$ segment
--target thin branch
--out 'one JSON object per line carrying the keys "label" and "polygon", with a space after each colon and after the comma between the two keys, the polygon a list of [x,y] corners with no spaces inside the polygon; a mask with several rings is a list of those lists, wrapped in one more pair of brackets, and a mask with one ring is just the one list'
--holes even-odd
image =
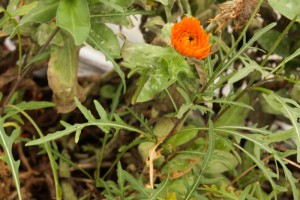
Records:
{"label": "thin branch", "polygon": [[288,159],[287,158],[283,158],[283,160],[292,165],[295,167],[298,167],[296,168],[300,169],[300,165],[295,162]]}
{"label": "thin branch", "polygon": [[[9,93],[5,99],[4,100],[0,109],[0,117],[4,111],[5,108],[13,94],[16,90],[17,89],[21,82],[25,77],[31,70],[32,68],[32,64],[25,68],[24,70],[20,77],[17,80],[11,89]],[[50,35],[46,42],[45,43],[40,49],[37,54],[37,55],[43,52],[47,47],[59,30],[61,28],[57,27],[56,27]]]}

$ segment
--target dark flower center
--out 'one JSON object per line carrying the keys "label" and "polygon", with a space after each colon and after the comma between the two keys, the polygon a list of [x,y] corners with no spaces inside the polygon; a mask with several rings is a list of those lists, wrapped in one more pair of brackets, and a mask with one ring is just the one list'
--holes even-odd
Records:
{"label": "dark flower center", "polygon": [[191,42],[195,40],[195,37],[191,35],[189,35],[189,41]]}

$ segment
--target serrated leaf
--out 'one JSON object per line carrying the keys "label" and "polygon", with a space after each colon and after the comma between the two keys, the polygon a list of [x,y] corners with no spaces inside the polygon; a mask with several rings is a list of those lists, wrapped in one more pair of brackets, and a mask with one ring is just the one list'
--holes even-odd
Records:
{"label": "serrated leaf", "polygon": [[284,187],[282,187],[276,184],[273,180],[273,178],[278,178],[278,175],[273,172],[265,167],[264,163],[255,156],[250,153],[243,148],[238,145],[234,145],[237,147],[241,150],[248,156],[253,160],[263,173],[270,183],[272,187],[274,190],[282,192],[288,190]]}
{"label": "serrated leaf", "polygon": [[145,135],[146,134],[142,131],[132,126],[125,124],[125,122],[116,121],[118,122],[112,121],[106,121],[104,122],[100,120],[96,120],[96,121],[79,124],[75,124],[70,126],[69,125],[64,129],[66,130],[57,131],[53,133],[51,133],[42,138],[37,139],[26,143],[26,146],[38,145],[44,143],[55,140],[75,132],[80,129],[81,130],[86,127],[90,126],[105,127],[103,128],[108,127],[118,129],[124,129],[129,131],[136,132],[140,134]]}
{"label": "serrated leaf", "polygon": [[90,20],[90,13],[88,3],[88,1],[84,0],[60,0],[57,11],[56,17],[57,25],[62,28],[68,31],[73,37],[76,45],[80,45],[81,44],[85,41],[88,36],[91,27]]}
{"label": "serrated leaf", "polygon": [[124,60],[122,64],[126,67],[130,68],[133,72],[137,72],[141,74],[141,78],[144,81],[139,81],[139,90],[136,90],[140,93],[134,95],[136,102],[144,102],[152,99],[156,95],[167,88],[178,80],[179,74],[188,77],[194,77],[194,75],[191,68],[185,59],[175,51],[171,48],[165,48],[157,46],[146,44],[135,44],[128,42],[123,46],[121,54],[122,53]]}
{"label": "serrated leaf", "polygon": [[263,75],[267,74],[266,73],[255,61],[248,59],[246,60],[242,60],[244,65],[245,65],[242,69],[238,70],[228,81],[229,84],[232,84],[241,80],[250,74],[251,72],[256,71],[260,72]]}
{"label": "serrated leaf", "polygon": [[[75,97],[74,100],[76,105],[80,111],[84,116],[87,120],[88,122],[92,122],[91,123],[96,121],[96,119],[92,114],[90,110],[89,110],[81,104],[82,103],[78,100],[79,99]],[[105,126],[98,126],[103,132],[108,133],[109,133],[109,128]],[[107,117],[104,119],[100,119],[103,121],[107,121]],[[98,109],[100,108],[96,106],[96,109]]]}
{"label": "serrated leaf", "polygon": [[[297,188],[295,184],[296,183],[298,182],[292,175],[291,171],[286,167],[285,163],[282,159],[280,155],[274,150],[267,145],[269,144],[266,144],[256,139],[255,134],[254,136],[251,134],[243,134],[237,131],[233,130],[232,129],[232,128],[219,127],[214,129],[217,131],[228,133],[236,137],[237,138],[243,138],[253,143],[258,146],[263,150],[273,155],[277,162],[279,162],[282,167],[284,171],[285,176],[288,180],[291,186],[293,194],[294,199],[297,199],[299,194],[299,190]],[[279,189],[286,189],[279,186],[275,186]],[[240,142],[240,139],[236,140]]]}
{"label": "serrated leaf", "polygon": [[281,97],[278,95],[274,93],[272,93],[268,95],[264,95],[267,101],[272,108],[275,109],[280,112],[287,117],[288,117],[295,131],[296,140],[297,148],[297,161],[300,162],[300,124],[298,121],[300,118],[300,105],[295,101],[291,99]]}
{"label": "serrated leaf", "polygon": [[[239,49],[239,51],[234,54],[232,58],[231,58],[226,62],[225,63],[221,70],[218,70],[215,74],[214,72],[214,77],[221,77],[221,75],[224,71],[224,70],[228,69],[231,65],[236,59],[240,58],[240,55],[246,50],[256,41],[263,35],[275,26],[276,26],[276,24],[275,22],[268,25],[256,32],[252,38]],[[216,79],[211,79],[209,80],[213,81]]]}

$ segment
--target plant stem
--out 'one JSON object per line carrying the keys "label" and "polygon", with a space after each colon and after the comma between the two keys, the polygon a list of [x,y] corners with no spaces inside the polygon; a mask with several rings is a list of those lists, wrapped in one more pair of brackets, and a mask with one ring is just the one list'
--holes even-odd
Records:
{"label": "plant stem", "polygon": [[129,11],[122,13],[111,13],[99,14],[95,14],[91,15],[91,18],[98,17],[105,17],[120,16],[134,15],[138,14],[147,15],[153,15],[157,12],[155,11],[140,11],[136,10],[138,11],[132,10],[134,11]]}
{"label": "plant stem", "polygon": [[[237,47],[238,43],[242,40],[252,21],[256,15],[260,7],[263,2],[263,0],[260,0],[249,20],[244,28],[242,32],[236,41],[232,46],[228,53],[226,54],[225,59],[224,57],[216,70],[216,71],[208,81],[206,85],[203,87],[201,91],[202,93],[206,91],[209,87],[220,74],[226,70],[230,63],[230,59],[228,62],[228,59],[233,52],[236,47]],[[227,62],[227,64],[225,64],[226,60]]]}
{"label": "plant stem", "polygon": [[101,167],[104,155],[107,142],[109,138],[109,133],[105,133],[103,140],[101,149],[99,157],[99,160],[97,162],[97,168],[95,173],[96,179],[96,183],[98,183],[100,178],[102,177],[100,177],[101,171]]}
{"label": "plant stem", "polygon": [[[294,23],[297,18],[297,16],[294,17],[294,18],[288,25],[277,39],[270,49],[270,50],[261,64],[261,67],[264,67],[269,57],[274,51],[281,41],[286,34],[290,29]],[[264,79],[255,84],[253,84],[254,82],[257,78],[259,74],[258,73],[258,72],[254,74],[254,75],[249,82],[248,86],[243,90],[235,97],[233,101],[237,101],[238,100],[248,92],[252,90],[253,88],[263,84],[263,83],[267,82],[268,79]],[[231,106],[232,105],[228,105],[215,117],[214,121],[216,121],[223,115],[228,111]],[[270,77],[271,74],[275,72],[274,70],[272,71],[271,71],[267,77]]]}
{"label": "plant stem", "polygon": [[[57,164],[53,155],[51,151],[51,147],[49,142],[45,143],[44,142],[44,147],[48,155],[52,171],[55,185],[56,199],[59,200],[61,199],[61,188],[60,188],[58,176],[57,171]],[[44,137],[43,133],[42,132],[38,126],[32,118],[25,112],[17,107],[13,105],[8,105],[11,107],[17,110],[29,120],[29,121],[33,126],[39,135],[40,138]]]}
{"label": "plant stem", "polygon": [[282,40],[284,37],[288,32],[296,20],[298,16],[296,15],[290,22],[274,43],[270,49],[268,53],[264,59],[261,64],[261,67],[264,67],[266,63],[267,62],[270,55],[274,52],[276,48]]}
{"label": "plant stem", "polygon": [[[240,41],[241,41],[245,34],[250,24],[256,15],[260,7],[263,2],[263,0],[260,0],[255,9],[248,22],[237,40],[231,48],[229,52],[228,52],[226,56],[220,64],[217,70],[216,71],[209,80],[206,85],[202,88],[201,93],[205,92],[214,81],[217,77],[221,73],[227,68],[228,64],[224,66],[223,66],[225,62],[229,57],[232,53]],[[190,110],[190,109],[183,114],[182,118],[178,119],[177,118],[173,127],[166,137],[164,139],[162,143],[162,144],[166,141],[171,137],[176,134],[177,131],[182,124],[186,119]],[[196,104],[197,98],[192,102]]]}

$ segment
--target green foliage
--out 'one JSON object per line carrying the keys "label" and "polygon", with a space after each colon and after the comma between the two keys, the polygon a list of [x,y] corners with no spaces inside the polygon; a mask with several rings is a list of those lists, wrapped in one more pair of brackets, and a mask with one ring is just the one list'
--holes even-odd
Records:
{"label": "green foliage", "polygon": [[87,38],[90,31],[91,26],[90,21],[90,13],[89,11],[88,2],[84,0],[71,0],[73,1],[65,0],[60,0],[59,3],[57,10],[56,17],[57,25],[62,28],[68,31],[73,37],[75,41],[75,44],[78,45],[82,44]]}
{"label": "green foliage", "polygon": [[200,182],[203,177],[204,171],[205,173],[211,161],[215,148],[215,138],[214,134],[215,134],[213,125],[212,121],[209,121],[209,128],[208,132],[209,136],[209,146],[203,160],[202,167],[200,174],[196,174],[195,179],[193,185],[189,188],[185,197],[185,199],[190,199],[198,186]]}
{"label": "green foliage", "polygon": [[[90,45],[99,50],[103,50],[104,51],[108,54],[114,58],[120,58],[120,47],[117,38],[111,29],[107,27],[104,23],[98,23],[97,21],[93,20],[92,23],[92,27],[89,34],[90,36],[87,41]],[[101,47],[98,48],[96,44],[97,44]]]}
{"label": "green foliage", "polygon": [[62,125],[64,126],[65,130],[59,131],[49,134],[45,137],[34,140],[27,143],[25,144],[28,146],[32,145],[36,145],[48,142],[57,139],[75,132],[76,133],[76,137],[75,141],[78,142],[82,129],[89,126],[96,126],[100,128],[103,132],[108,132],[112,128],[117,129],[115,130],[121,129],[125,129],[129,131],[136,132],[146,136],[148,135],[142,131],[123,122],[117,115],[114,116],[115,120],[114,121],[108,120],[107,115],[101,106],[97,101],[94,102],[99,115],[102,118],[98,119],[97,119],[92,115],[90,111],[85,108],[80,102],[78,99],[75,99],[75,102],[78,107],[86,119],[87,121],[86,123],[78,124],[71,125],[63,121],[61,121]]}
{"label": "green foliage", "polygon": [[182,79],[195,78],[190,66],[185,59],[176,52],[175,52],[173,48],[165,48],[157,46],[146,44],[133,44],[128,42],[123,46],[122,55],[124,60],[123,65],[131,69],[131,74],[138,72],[141,76],[138,81],[138,87],[132,99],[132,103],[139,102],[144,102],[152,99],[156,95],[169,87],[178,80],[180,80],[180,74]]}
{"label": "green foliage", "polygon": [[19,23],[19,26],[21,26],[25,24],[26,23],[34,22],[37,23],[46,23],[53,19],[56,15],[57,10],[59,2],[60,1],[52,0],[45,0],[43,1],[39,1],[36,7],[31,10],[23,17]]}
{"label": "green foliage", "polygon": [[[112,199],[157,199],[161,200],[192,199],[246,199],[279,199],[288,198],[299,199],[299,174],[300,152],[300,107],[299,64],[300,46],[299,4],[294,0],[281,1],[269,0],[270,6],[262,5],[272,15],[262,14],[263,22],[254,19],[264,0],[258,0],[253,7],[249,6],[253,1],[242,1],[238,6],[248,3],[249,13],[241,12],[242,19],[235,19],[237,8],[217,13],[213,1],[185,0],[45,0],[27,1],[11,0],[6,7],[0,7],[0,37],[7,37],[18,45],[17,53],[11,52],[0,46],[4,53],[1,58],[0,86],[3,91],[0,112],[0,134],[1,158],[10,169],[19,199],[23,198],[19,177],[20,163],[14,151],[14,143],[26,141],[25,149],[37,144],[49,159],[49,165],[52,170],[56,199],[61,199],[67,193],[75,199],[99,198]],[[173,23],[185,15],[199,18],[204,29],[210,32],[211,53],[206,59],[200,60],[182,55],[172,47],[171,38]],[[108,73],[96,78],[84,78],[78,83],[79,50],[86,44],[102,52],[113,65],[116,73]],[[109,28],[108,23],[131,29],[133,17],[138,14],[143,15],[140,28],[146,43],[137,44],[129,41],[121,34],[116,34]],[[67,113],[63,115],[55,115],[50,128],[38,123],[44,119],[45,108],[52,108],[52,113]],[[27,76],[35,70],[47,66],[46,86],[36,82],[37,76]],[[231,33],[221,27],[228,21],[241,22],[242,30]],[[40,138],[19,138],[21,131],[28,129],[29,122]],[[282,16],[273,20],[271,7]],[[227,1],[225,8],[232,8],[236,1]],[[76,169],[88,179],[76,184],[82,178]],[[19,57],[17,71],[13,69],[16,63],[15,57]],[[215,31],[219,22],[221,34]],[[52,103],[43,100],[50,100],[49,94],[53,95]],[[120,47],[119,36],[125,43]],[[39,100],[27,102],[28,97]],[[272,55],[281,55],[272,61]],[[219,21],[210,20],[216,17],[220,16]],[[61,173],[62,179],[58,178],[58,169]],[[81,168],[87,164],[88,170]],[[38,114],[29,111],[38,110]]]}
{"label": "green foliage", "polygon": [[[274,43],[275,40],[279,37],[281,33],[277,31],[273,30],[268,31],[266,34],[259,38],[258,42],[263,48],[267,50],[271,48]],[[275,53],[276,53],[282,56],[286,56],[285,57],[290,55],[290,41],[288,37],[286,37],[277,47],[275,51]]]}
{"label": "green foliage", "polygon": [[300,106],[298,103],[291,99],[281,97],[273,93],[272,93],[267,96],[265,96],[265,98],[270,106],[278,111],[289,119],[292,125],[295,132],[295,138],[297,146],[297,161],[300,162],[300,125],[298,121],[300,117]]}
{"label": "green foliage", "polygon": [[6,162],[11,171],[15,185],[17,190],[18,196],[20,199],[22,198],[20,185],[19,178],[19,173],[20,160],[15,160],[12,153],[12,148],[13,144],[19,135],[20,133],[20,128],[18,127],[12,131],[10,135],[7,135],[6,130],[5,132],[4,126],[5,126],[3,118],[0,121],[0,144],[1,146],[4,150],[4,155],[0,157],[4,162]]}
{"label": "green foliage", "polygon": [[300,10],[299,3],[297,0],[291,0],[281,1],[273,0],[269,0],[269,3],[272,7],[275,10],[286,17],[290,19],[293,19],[296,15],[297,17],[297,21],[300,22],[299,11]]}
{"label": "green foliage", "polygon": [[[0,144],[4,151],[4,155],[0,157],[8,166],[10,168],[13,179],[16,186],[17,192],[19,199],[22,199],[21,189],[20,185],[19,176],[19,172],[20,160],[15,160],[12,152],[13,150],[13,144],[17,141],[21,131],[20,126],[16,123],[10,120],[21,111],[39,109],[53,106],[53,104],[49,102],[22,102],[18,104],[17,103],[16,108],[18,108],[18,110],[12,108],[6,109],[6,112],[4,116],[0,118]],[[8,129],[10,127],[13,129]]]}

